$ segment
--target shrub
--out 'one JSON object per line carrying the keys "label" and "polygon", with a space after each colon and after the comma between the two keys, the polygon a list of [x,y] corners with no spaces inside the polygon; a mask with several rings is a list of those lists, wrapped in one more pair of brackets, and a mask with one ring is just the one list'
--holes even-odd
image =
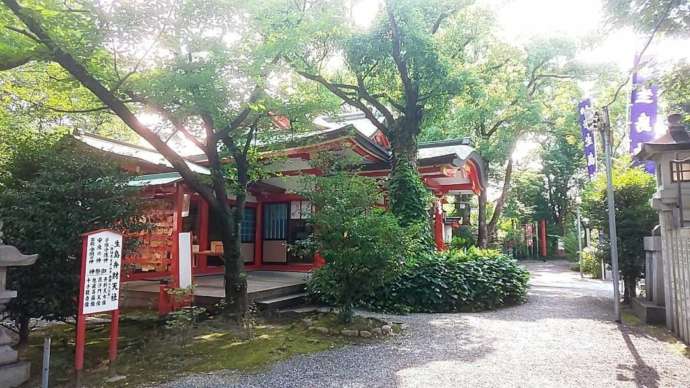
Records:
{"label": "shrub", "polygon": [[[658,215],[651,206],[650,201],[656,189],[655,179],[640,167],[633,167],[629,159],[620,159],[613,171],[613,178],[617,235],[619,252],[619,266],[620,274],[624,283],[624,302],[629,303],[636,295],[636,285],[644,270],[644,260],[643,239],[658,222]],[[586,215],[592,219],[593,225],[608,236],[609,232],[606,195],[606,181],[602,173],[599,177],[593,181],[583,197],[583,209]],[[605,256],[606,263],[610,261],[610,247],[608,243],[601,251]],[[601,243],[606,243],[608,239],[603,239]]]}
{"label": "shrub", "polygon": [[474,233],[470,227],[466,225],[463,225],[458,228],[457,235],[453,237],[450,243],[450,248],[454,250],[458,250],[467,249],[475,246],[476,240]]}
{"label": "shrub", "polygon": [[602,274],[601,267],[601,260],[595,249],[591,247],[587,247],[582,250],[582,269],[583,273],[589,274],[594,278],[601,278]]}
{"label": "shrub", "polygon": [[[377,288],[371,293],[357,301],[358,305],[379,311],[394,312],[443,312],[484,310],[524,302],[527,293],[528,272],[510,258],[494,250],[472,248],[466,252],[451,251],[438,254],[423,254],[406,263],[399,276]],[[330,291],[334,286],[334,280],[327,271],[317,270],[308,285],[308,290],[311,295],[323,303],[332,304],[334,301]]]}
{"label": "shrub", "polygon": [[406,258],[412,255],[414,250],[418,249],[419,239],[412,237],[417,235],[414,227],[402,228],[393,214],[375,207],[380,193],[379,189],[372,180],[337,170],[334,174],[313,178],[313,190],[304,194],[312,201],[316,210],[311,220],[314,228],[313,243],[315,247],[325,259],[327,264],[315,274],[311,289],[313,293],[339,307],[342,321],[349,322],[352,317],[352,308],[355,303],[371,294],[374,288],[386,283],[396,276]]}
{"label": "shrub", "polygon": [[[32,266],[11,268],[8,273],[8,289],[18,290],[18,295],[9,304],[6,313],[19,327],[20,343],[27,343],[31,319],[63,320],[75,315],[77,307],[75,297],[79,287],[79,271],[82,246],[81,234],[91,230],[110,228],[122,231],[138,231],[147,226],[139,220],[137,190],[126,185],[129,178],[99,152],[83,148],[77,140],[66,137],[52,145],[31,136],[13,144],[18,151],[1,167],[3,178],[0,182],[0,217],[5,243],[16,246],[24,253],[39,254],[39,260]],[[125,239],[126,249],[130,248],[135,239]]]}

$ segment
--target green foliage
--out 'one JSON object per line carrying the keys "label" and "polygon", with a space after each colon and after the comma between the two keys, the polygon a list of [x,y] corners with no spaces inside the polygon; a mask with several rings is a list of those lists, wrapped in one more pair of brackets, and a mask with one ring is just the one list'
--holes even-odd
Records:
{"label": "green foliage", "polygon": [[94,151],[81,148],[70,138],[66,138],[56,144],[50,145],[40,142],[14,143],[18,148],[6,165],[8,170],[3,182],[5,186],[0,192],[0,219],[5,242],[17,246],[22,252],[39,254],[39,260],[31,267],[10,268],[8,288],[18,290],[18,297],[12,300],[8,307],[10,317],[26,324],[29,318],[57,319],[61,320],[74,315],[78,281],[78,272],[81,255],[81,234],[88,231],[104,228],[135,231],[144,227],[137,218],[137,202],[134,190],[126,185],[128,177]]}
{"label": "green foliage", "polygon": [[471,227],[466,225],[461,225],[457,231],[457,235],[453,237],[450,243],[450,250],[465,250],[475,246],[476,240],[474,233]]}
{"label": "green foliage", "polygon": [[576,227],[572,227],[567,230],[563,237],[563,243],[566,256],[569,260],[574,261],[578,261],[578,240],[577,231]]}
{"label": "green foliage", "polygon": [[543,219],[550,219],[550,212],[546,195],[546,187],[545,178],[542,173],[528,170],[518,172],[515,176],[511,186],[509,198],[504,215],[508,218],[515,218],[521,225]]}
{"label": "green foliage", "polygon": [[[395,279],[379,286],[370,294],[363,297],[356,302],[360,305],[379,311],[396,312],[433,312],[478,311],[523,302],[526,298],[529,273],[513,260],[497,251],[472,248],[465,252],[452,252],[441,254],[424,254],[406,262],[403,270]],[[313,297],[325,303],[333,303],[335,299],[332,290],[334,282],[329,272],[317,269],[308,285],[308,290]]]}
{"label": "green foliage", "polygon": [[[674,0],[641,1],[623,0],[605,0],[604,7],[608,14],[608,22],[616,27],[629,26],[633,26],[636,30],[647,34],[656,28],[660,32],[687,38],[690,30],[690,7],[686,2]],[[659,22],[663,20],[663,24]]]}
{"label": "green foliage", "polygon": [[587,247],[582,250],[582,259],[581,264],[583,273],[591,275],[594,279],[600,279],[602,276],[602,265],[601,258],[597,251],[592,247]]}
{"label": "green foliage", "polygon": [[669,113],[679,113],[683,114],[683,121],[686,127],[690,127],[690,62],[684,60],[674,65],[671,71],[667,72],[662,78],[663,95],[664,99],[669,105]]}
{"label": "green foliage", "polygon": [[415,224],[424,224],[430,236],[430,229],[428,221],[431,198],[430,192],[424,185],[419,175],[416,170],[410,163],[403,161],[399,161],[397,166],[392,171],[388,184],[390,199],[390,205],[392,210],[398,218],[402,226],[407,226]]}
{"label": "green foliage", "polygon": [[[650,201],[656,189],[655,179],[641,168],[631,167],[629,158],[623,158],[614,166],[613,175],[617,236],[618,236],[619,266],[626,290],[626,300],[634,296],[635,286],[644,269],[643,237],[649,234],[651,230],[658,222],[658,217],[656,213],[651,207]],[[591,219],[594,227],[604,231],[607,236],[609,232],[606,196],[606,183],[605,174],[599,174],[588,188],[583,197],[583,206],[584,214]],[[602,252],[609,252],[609,249],[603,249]]]}
{"label": "green foliage", "polygon": [[381,195],[374,181],[341,170],[329,175],[311,178],[310,191],[303,193],[312,203],[316,210],[311,219],[314,230],[312,238],[318,251],[325,259],[327,264],[319,270],[316,282],[321,282],[328,285],[326,289],[336,306],[340,308],[342,321],[349,322],[352,318],[352,308],[356,301],[370,294],[374,288],[387,282],[396,275],[403,263],[419,246],[412,228],[406,230],[400,226],[395,216],[375,206]]}

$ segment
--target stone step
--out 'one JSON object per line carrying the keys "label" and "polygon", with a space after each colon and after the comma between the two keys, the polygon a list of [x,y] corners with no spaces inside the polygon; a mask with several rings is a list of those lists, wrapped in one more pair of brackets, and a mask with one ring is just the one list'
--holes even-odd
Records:
{"label": "stone step", "polygon": [[268,299],[256,300],[257,309],[266,311],[269,310],[276,310],[282,308],[296,305],[304,303],[306,299],[306,293],[298,293],[294,294],[286,295]]}

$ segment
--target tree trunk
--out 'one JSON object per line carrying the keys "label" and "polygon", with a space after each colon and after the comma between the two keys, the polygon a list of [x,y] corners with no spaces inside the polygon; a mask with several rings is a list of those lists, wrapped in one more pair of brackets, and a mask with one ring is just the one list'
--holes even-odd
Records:
{"label": "tree trunk", "polygon": [[20,349],[25,349],[28,345],[29,338],[30,332],[30,319],[28,315],[23,315],[15,321],[18,327],[18,331],[19,341],[17,347]]}
{"label": "tree trunk", "polygon": [[481,248],[487,248],[488,244],[487,234],[486,215],[487,196],[485,187],[480,193],[478,200],[478,229],[477,246]]}
{"label": "tree trunk", "polygon": [[[239,321],[245,316],[248,307],[247,280],[243,262],[240,256],[240,229],[246,198],[246,189],[236,190],[236,210],[231,209],[227,199],[226,182],[219,157],[213,149],[208,151],[212,182],[216,199],[213,205],[214,210],[221,215],[220,219],[222,230],[223,255],[224,267],[225,311],[226,316],[231,317]],[[240,179],[245,175],[237,174]],[[244,165],[237,162],[237,166]],[[238,166],[238,173],[241,171]]]}
{"label": "tree trunk", "polygon": [[490,221],[487,226],[487,236],[489,243],[493,242],[496,237],[496,231],[498,222],[508,197],[511,180],[513,169],[513,161],[512,156],[510,156],[507,163],[503,186],[501,194],[497,201]]}
{"label": "tree trunk", "polygon": [[240,228],[244,205],[244,198],[240,199],[238,195],[236,203],[236,207],[233,211],[227,203],[223,206],[225,214],[222,218],[223,230],[222,238],[224,250],[223,254],[224,266],[224,281],[226,308],[225,312],[227,316],[232,317],[238,320],[242,319],[248,310],[247,279],[243,261],[240,255]]}
{"label": "tree trunk", "polygon": [[636,297],[636,288],[637,278],[634,276],[627,276],[623,275],[624,287],[624,291],[623,304],[631,304],[632,298]]}
{"label": "tree trunk", "polygon": [[413,122],[406,120],[401,123],[396,123],[391,140],[392,156],[392,166],[389,183],[389,194],[391,209],[403,226],[422,223],[428,221],[428,204],[425,200],[429,195],[416,168],[417,148],[416,134],[418,130]]}

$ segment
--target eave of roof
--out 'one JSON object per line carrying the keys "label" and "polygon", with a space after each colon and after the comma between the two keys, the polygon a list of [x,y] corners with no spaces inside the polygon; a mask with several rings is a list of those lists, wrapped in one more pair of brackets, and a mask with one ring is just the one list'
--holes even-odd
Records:
{"label": "eave of roof", "polygon": [[[78,140],[90,147],[98,150],[120,156],[120,157],[136,159],[142,162],[154,165],[163,166],[172,169],[172,165],[155,149],[141,146],[89,133],[78,134],[73,136]],[[206,175],[210,175],[210,170],[185,158],[183,158],[188,166],[193,172]]]}

